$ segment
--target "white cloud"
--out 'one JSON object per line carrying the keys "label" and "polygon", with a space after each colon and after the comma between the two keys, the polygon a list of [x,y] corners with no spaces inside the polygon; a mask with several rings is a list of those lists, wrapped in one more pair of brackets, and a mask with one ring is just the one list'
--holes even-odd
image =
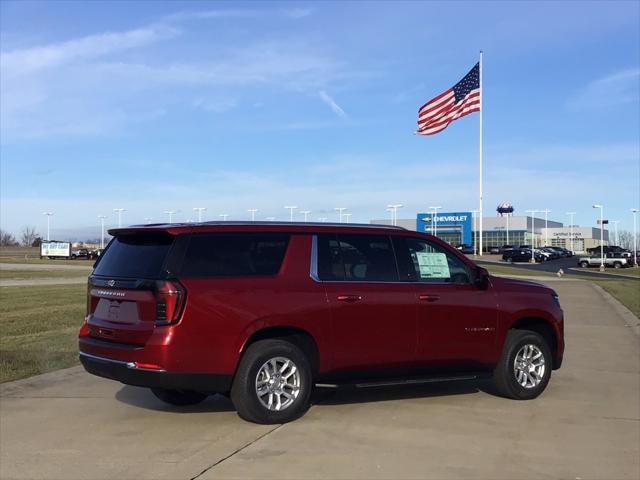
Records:
{"label": "white cloud", "polygon": [[203,110],[207,112],[218,113],[222,113],[231,110],[237,106],[237,100],[233,98],[226,98],[210,99],[201,97],[194,100],[193,105],[196,108]]}
{"label": "white cloud", "polygon": [[329,96],[326,92],[322,90],[319,93],[321,100],[330,107],[333,112],[340,117],[344,118],[348,116],[345,111],[335,102],[333,98]]}
{"label": "white cloud", "polygon": [[306,17],[312,14],[312,10],[309,8],[290,8],[292,9],[285,10],[284,13],[286,16],[295,19],[297,19]]}
{"label": "white cloud", "polygon": [[632,68],[620,71],[595,80],[586,85],[582,90],[569,101],[569,106],[576,110],[600,108],[633,103],[637,104],[640,99],[640,68]]}
{"label": "white cloud", "polygon": [[128,49],[137,48],[148,45],[155,42],[173,37],[180,32],[174,28],[163,25],[157,25],[121,32],[110,32],[87,36],[63,42],[0,53],[0,63],[2,67],[2,74],[7,78],[34,73],[42,69],[60,66],[75,61],[91,59]]}

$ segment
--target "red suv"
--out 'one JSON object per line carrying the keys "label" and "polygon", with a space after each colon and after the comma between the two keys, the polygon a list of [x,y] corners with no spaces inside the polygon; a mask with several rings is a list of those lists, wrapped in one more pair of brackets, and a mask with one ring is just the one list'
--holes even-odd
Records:
{"label": "red suv", "polygon": [[494,277],[440,239],[397,227],[346,224],[244,223],[214,223],[135,226],[110,230],[114,238],[99,259],[89,279],[86,318],[79,332],[80,360],[88,372],[128,384],[149,387],[158,398],[173,405],[194,404],[215,393],[228,394],[244,419],[261,423],[283,423],[301,415],[307,410],[312,389],[317,383],[364,386],[491,377],[502,396],[518,399],[534,399],[546,388],[552,370],[560,367],[564,353],[563,314],[555,291],[531,282]]}

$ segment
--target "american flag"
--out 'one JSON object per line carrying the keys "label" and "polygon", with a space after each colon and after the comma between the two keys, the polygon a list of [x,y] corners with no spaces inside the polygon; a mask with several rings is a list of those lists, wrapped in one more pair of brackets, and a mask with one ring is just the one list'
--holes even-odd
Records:
{"label": "american flag", "polygon": [[481,97],[480,92],[480,67],[478,62],[462,80],[457,83],[451,88],[438,95],[419,108],[418,116],[418,127],[416,133],[422,135],[432,135],[445,129],[451,122],[469,114],[480,110]]}

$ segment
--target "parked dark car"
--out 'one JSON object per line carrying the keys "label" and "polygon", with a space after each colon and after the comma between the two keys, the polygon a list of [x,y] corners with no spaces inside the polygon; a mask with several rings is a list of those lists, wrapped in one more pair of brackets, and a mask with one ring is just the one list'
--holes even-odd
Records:
{"label": "parked dark car", "polygon": [[474,254],[474,249],[473,245],[465,244],[461,244],[456,247],[458,250],[465,254]]}
{"label": "parked dark car", "polygon": [[[510,263],[519,262],[531,262],[532,254],[530,249],[517,248],[504,252],[502,256],[503,260]],[[545,256],[535,250],[533,256],[535,262],[542,262],[546,260]]]}
{"label": "parked dark car", "polygon": [[499,252],[501,254],[506,252],[507,251],[513,250],[515,247],[512,245],[504,245],[500,247]]}
{"label": "parked dark car", "polygon": [[559,252],[553,248],[549,247],[541,247],[539,250],[544,253],[548,253],[550,256],[548,259],[552,260],[559,259],[561,256],[560,252]]}
{"label": "parked dark car", "polygon": [[451,379],[492,378],[499,394],[514,399],[534,399],[546,388],[553,370],[561,367],[564,348],[563,313],[556,293],[546,286],[526,281],[496,277],[438,238],[397,227],[327,223],[215,222],[210,223],[137,226],[109,230],[113,238],[97,262],[89,279],[86,318],[79,332],[80,361],[88,372],[128,384],[150,388],[157,397],[173,406],[195,404],[216,393],[229,395],[241,418],[260,423],[285,423],[306,412],[313,387],[319,382],[360,387]]}

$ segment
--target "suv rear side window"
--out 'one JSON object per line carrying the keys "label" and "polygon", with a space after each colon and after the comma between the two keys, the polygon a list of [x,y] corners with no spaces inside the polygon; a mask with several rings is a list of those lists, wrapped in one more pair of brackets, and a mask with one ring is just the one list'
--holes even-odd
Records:
{"label": "suv rear side window", "polygon": [[382,235],[355,235],[318,235],[318,275],[321,280],[372,281],[399,281],[394,253],[389,237]]}
{"label": "suv rear side window", "polygon": [[258,276],[268,276],[278,274],[289,242],[289,235],[283,234],[194,234],[191,238],[185,255],[180,275],[188,277]]}
{"label": "suv rear side window", "polygon": [[123,277],[150,279],[160,278],[170,249],[175,237],[169,234],[159,233],[149,234],[139,234],[121,235],[113,239],[109,246],[101,256],[95,268],[93,274],[102,276]]}

